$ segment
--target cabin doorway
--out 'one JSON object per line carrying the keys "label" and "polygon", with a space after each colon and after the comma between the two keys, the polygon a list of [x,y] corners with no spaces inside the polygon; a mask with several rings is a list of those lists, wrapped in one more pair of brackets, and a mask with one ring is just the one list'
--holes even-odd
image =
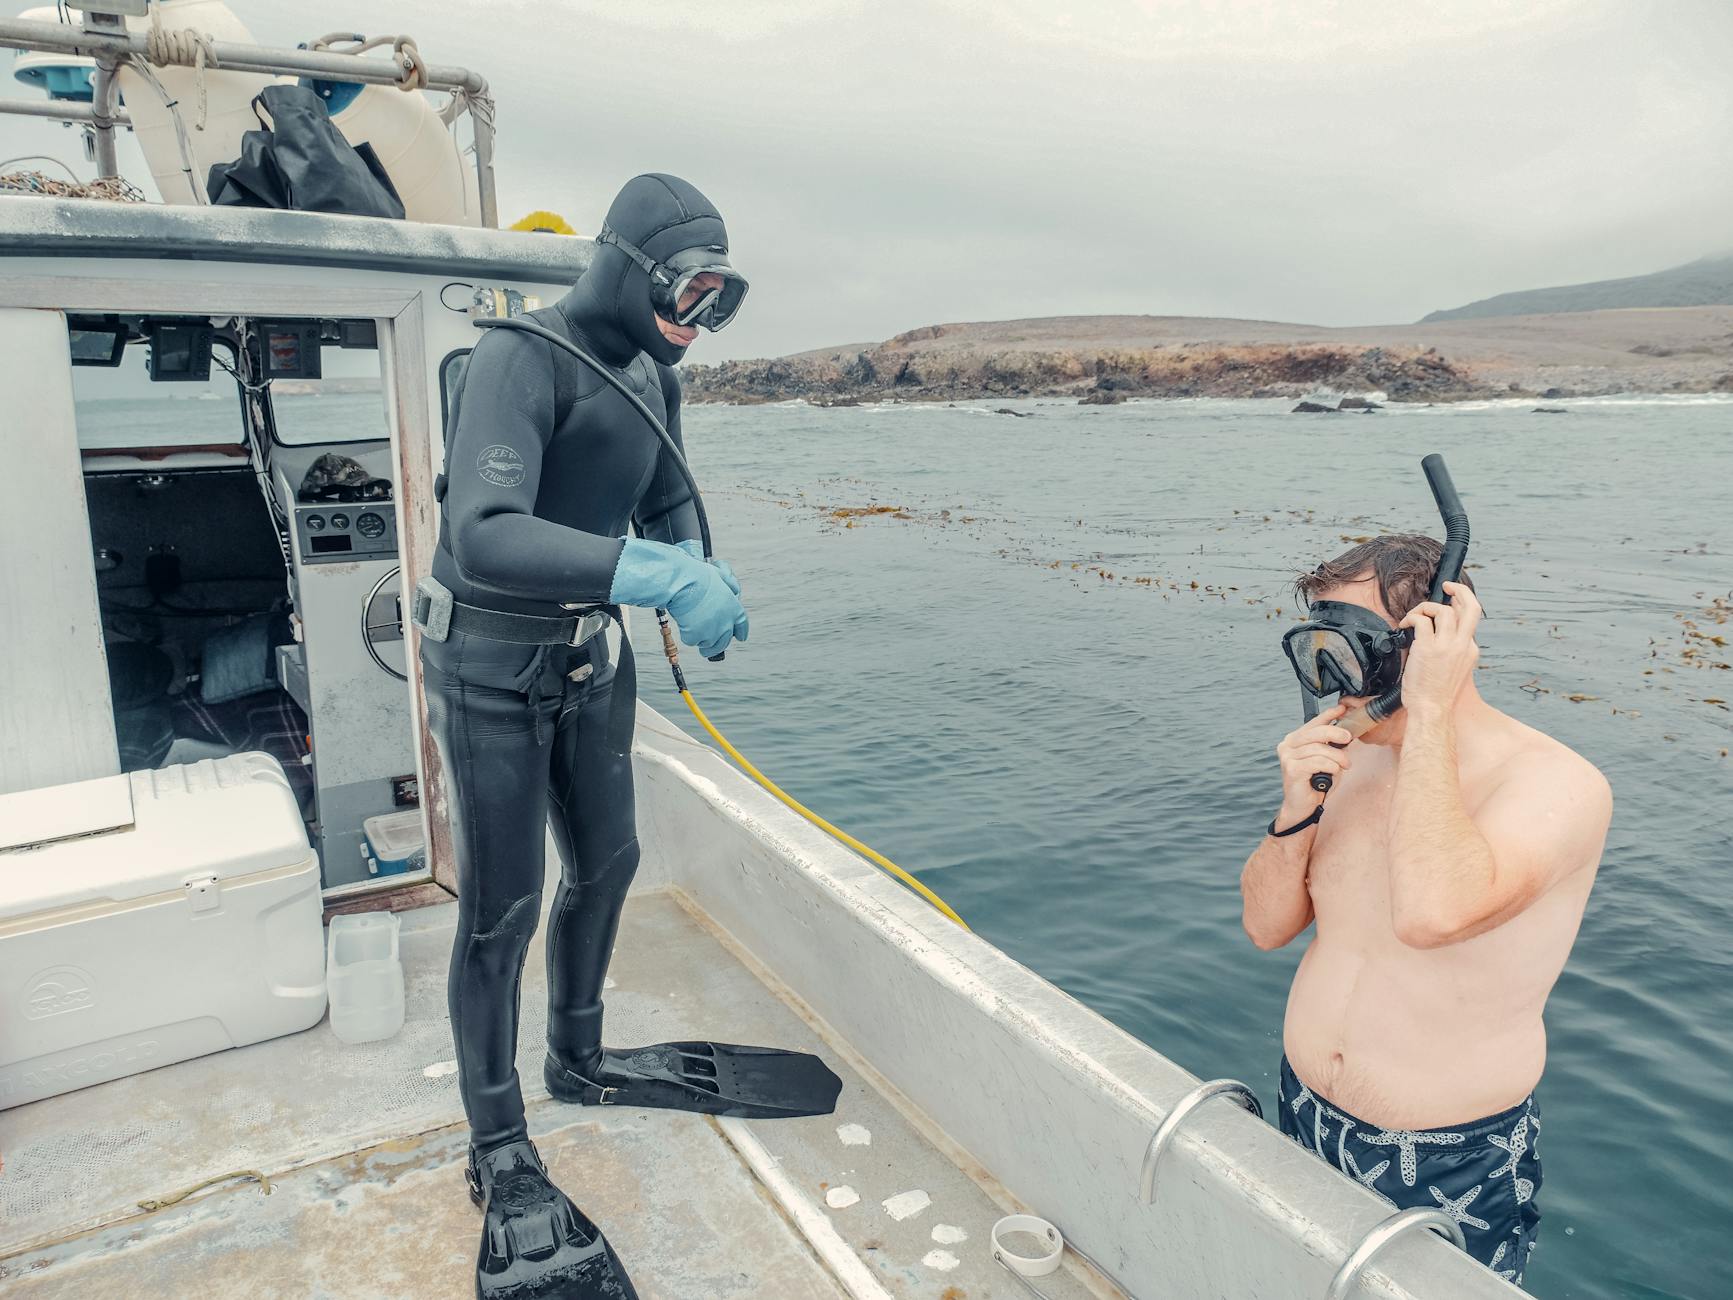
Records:
{"label": "cabin doorway", "polygon": [[419,789],[423,748],[400,614],[404,567],[398,537],[396,403],[382,359],[379,318],[233,316],[114,310],[64,312],[90,571],[106,673],[84,672],[74,688],[111,717],[119,772],[159,768],[250,750],[270,753],[288,775],[319,856],[328,906],[344,907],[387,892],[412,891],[433,879]]}
{"label": "cabin doorway", "polygon": [[[440,445],[423,307],[428,282],[409,276],[215,262],[128,263],[101,256],[45,264],[27,275],[0,278],[0,377],[36,401],[29,422],[0,423],[0,510],[29,548],[0,548],[0,589],[22,635],[0,639],[0,731],[44,738],[0,753],[0,790],[26,792],[121,772],[106,654],[108,641],[155,642],[170,664],[170,696],[205,688],[203,633],[287,613],[306,678],[304,693],[278,620],[263,638],[275,692],[255,692],[267,706],[287,695],[307,720],[298,745],[314,782],[309,832],[320,857],[327,913],[446,902],[457,887],[437,751],[426,731],[413,633],[397,620],[401,594],[430,566],[438,522],[431,486]],[[239,611],[159,631],[102,618],[101,603],[193,605]],[[125,650],[142,661],[124,702],[161,717],[160,658]],[[127,824],[127,779],[115,777],[112,814],[79,814],[71,834]],[[227,523],[202,530],[154,504],[174,498]],[[307,475],[327,451],[360,464],[361,475]],[[353,488],[360,500],[310,499],[320,482]],[[379,844],[364,843],[368,818],[398,816]],[[124,403],[146,401],[169,425],[152,426]],[[250,670],[259,633],[248,627],[243,657]],[[129,545],[113,524],[143,520]],[[234,746],[228,730],[205,743]],[[181,534],[144,526],[163,519]]]}

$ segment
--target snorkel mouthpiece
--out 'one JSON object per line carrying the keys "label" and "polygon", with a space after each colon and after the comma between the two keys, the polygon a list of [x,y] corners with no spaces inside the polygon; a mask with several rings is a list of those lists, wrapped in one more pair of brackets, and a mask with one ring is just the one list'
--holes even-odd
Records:
{"label": "snorkel mouthpiece", "polygon": [[[1470,539],[1469,520],[1442,456],[1435,452],[1425,457],[1421,463],[1445,529],[1445,539],[1429,592],[1429,600],[1439,603],[1450,603],[1443,589],[1445,582],[1459,582]],[[1402,705],[1400,681],[1382,694],[1350,712],[1336,723],[1357,739],[1394,714]],[[1315,791],[1326,794],[1333,786],[1333,777],[1328,772],[1313,773],[1310,784]]]}

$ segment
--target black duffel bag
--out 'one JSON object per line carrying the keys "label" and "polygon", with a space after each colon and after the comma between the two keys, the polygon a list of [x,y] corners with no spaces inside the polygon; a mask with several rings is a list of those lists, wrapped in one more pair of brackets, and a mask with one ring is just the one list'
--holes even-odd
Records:
{"label": "black duffel bag", "polygon": [[211,167],[206,188],[213,205],[258,207],[403,219],[404,205],[370,144],[352,146],[331,121],[324,100],[307,87],[287,83],[267,86],[252,102],[262,129],[245,133],[239,159]]}

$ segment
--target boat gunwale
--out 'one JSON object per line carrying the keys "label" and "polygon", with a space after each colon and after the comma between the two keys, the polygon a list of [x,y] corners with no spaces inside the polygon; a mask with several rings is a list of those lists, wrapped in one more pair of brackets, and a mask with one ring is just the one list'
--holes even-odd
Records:
{"label": "boat gunwale", "polygon": [[[1198,1197],[1231,1222],[1257,1224],[1228,1270],[1249,1267],[1267,1281],[1279,1273],[1289,1288],[1272,1294],[1318,1294],[1340,1263],[1391,1211],[1386,1200],[1299,1148],[1268,1122],[1234,1106],[1209,1107],[1189,1121],[1169,1152],[1161,1208],[1142,1206],[1137,1184],[1144,1147],[1162,1119],[1198,1083],[1197,1077],[975,933],[958,928],[913,894],[791,813],[711,750],[641,702],[636,746],[645,867],[675,887],[892,1085],[950,1145],[1026,1205],[1052,1219],[1128,1294],[1165,1294],[1171,1267],[1191,1262],[1170,1252],[1202,1249]],[[1383,1254],[1365,1279],[1365,1292],[1392,1298],[1517,1296],[1523,1293],[1440,1239],[1420,1233]],[[919,1052],[875,1051],[872,1037],[895,1044],[885,1025],[924,1004],[930,1022],[910,1032],[946,1041],[952,1061],[972,1048],[1018,1049],[1029,1102],[995,1121],[992,1092],[955,1079],[941,1089],[922,1085]],[[802,978],[786,965],[803,957],[819,910],[832,913],[824,962],[853,964],[846,984],[860,988],[852,1015],[844,982]],[[706,835],[667,798],[672,782],[762,849],[758,862],[713,832]],[[1069,1154],[1039,1122],[1041,1112],[1058,1107],[1068,1118]],[[1248,1261],[1271,1248],[1279,1241],[1283,1254],[1261,1267]],[[897,1011],[858,1011],[876,1000],[896,1003]]]}

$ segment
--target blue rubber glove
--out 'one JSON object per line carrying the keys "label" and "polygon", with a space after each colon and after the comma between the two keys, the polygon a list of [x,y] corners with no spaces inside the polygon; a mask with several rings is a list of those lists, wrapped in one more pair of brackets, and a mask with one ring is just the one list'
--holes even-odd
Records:
{"label": "blue rubber glove", "polygon": [[[741,595],[741,585],[730,565],[719,557],[707,561],[716,568],[735,595]],[[702,541],[694,539],[686,539],[675,544],[695,559],[704,560]]]}
{"label": "blue rubber glove", "polygon": [[681,640],[708,657],[724,652],[731,640],[747,640],[748,619],[730,574],[677,546],[635,538],[626,538],[609,595],[610,603],[668,610],[680,629]]}

